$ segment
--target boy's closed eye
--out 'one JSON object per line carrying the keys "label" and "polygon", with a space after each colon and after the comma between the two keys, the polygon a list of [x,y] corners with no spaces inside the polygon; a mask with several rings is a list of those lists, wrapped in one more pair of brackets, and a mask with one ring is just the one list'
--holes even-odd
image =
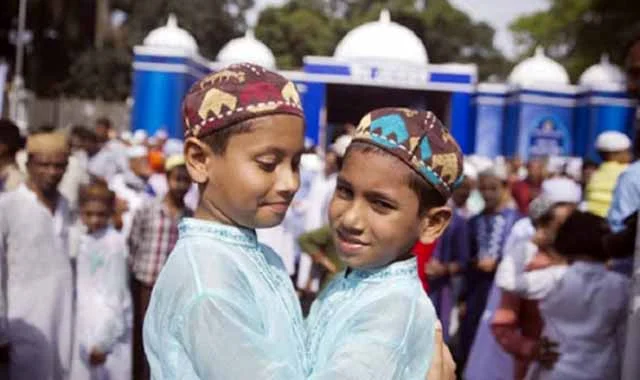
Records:
{"label": "boy's closed eye", "polygon": [[346,200],[351,199],[353,196],[353,192],[350,186],[347,184],[339,180],[336,186],[336,190],[335,192],[338,198]]}
{"label": "boy's closed eye", "polygon": [[282,155],[275,153],[269,153],[267,154],[259,155],[254,158],[255,161],[260,168],[261,169],[267,172],[273,172],[276,168],[281,162],[283,158]]}

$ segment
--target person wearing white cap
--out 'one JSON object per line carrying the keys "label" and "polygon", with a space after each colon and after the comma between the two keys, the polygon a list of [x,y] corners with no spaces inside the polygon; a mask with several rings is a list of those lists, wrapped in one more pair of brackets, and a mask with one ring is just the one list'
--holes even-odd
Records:
{"label": "person wearing white cap", "polygon": [[602,133],[597,137],[596,144],[596,148],[603,161],[599,168],[592,176],[586,188],[586,203],[588,211],[603,218],[607,216],[613,197],[614,190],[618,177],[627,167],[632,158],[631,153],[631,141],[625,134],[615,131],[607,131]]}
{"label": "person wearing white cap", "polygon": [[142,205],[144,201],[151,198],[150,188],[148,185],[148,180],[152,173],[148,157],[148,149],[140,145],[135,145],[127,148],[127,155],[129,163],[129,169],[123,173],[115,175],[109,182],[110,189],[115,192],[118,199],[122,201],[126,202],[126,211],[122,210],[121,230],[125,236],[128,236],[130,229],[133,216],[138,208]]}

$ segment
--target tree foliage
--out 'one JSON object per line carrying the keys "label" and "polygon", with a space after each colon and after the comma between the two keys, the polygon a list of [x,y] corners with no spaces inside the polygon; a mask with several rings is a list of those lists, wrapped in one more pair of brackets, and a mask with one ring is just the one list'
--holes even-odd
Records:
{"label": "tree foliage", "polygon": [[328,2],[320,0],[293,0],[278,8],[269,8],[261,13],[255,34],[274,51],[281,68],[293,68],[301,66],[304,55],[332,55],[336,45],[347,32],[361,24],[378,19],[382,8],[390,8],[392,20],[410,28],[423,42],[427,48],[430,62],[434,63],[453,62],[473,62],[479,65],[481,78],[485,78],[490,74],[504,75],[509,63],[493,45],[494,31],[488,24],[474,21],[465,13],[452,6],[447,0],[430,0],[427,7],[417,6],[415,1],[407,0],[382,1],[378,0],[333,0]]}
{"label": "tree foliage", "polygon": [[516,42],[522,49],[525,55],[530,55],[537,45],[544,46],[549,54],[565,66],[574,81],[589,66],[597,62],[603,53],[607,53],[620,65],[624,58],[626,43],[640,31],[640,2],[624,0],[550,0],[550,9],[521,17],[512,23],[511,28],[516,38]]}

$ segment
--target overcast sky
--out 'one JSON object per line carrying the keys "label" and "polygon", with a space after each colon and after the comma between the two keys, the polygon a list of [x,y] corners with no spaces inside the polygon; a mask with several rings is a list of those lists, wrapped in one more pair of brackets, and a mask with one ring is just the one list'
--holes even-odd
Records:
{"label": "overcast sky", "polygon": [[[520,15],[546,9],[549,4],[548,0],[448,0],[457,7],[463,10],[474,19],[485,21],[492,25],[496,30],[496,45],[509,57],[513,57],[516,53],[515,47],[508,28],[509,24]],[[259,10],[269,5],[278,5],[284,3],[286,0],[255,0],[256,6],[251,10],[247,16],[250,25],[255,25],[256,18]]]}

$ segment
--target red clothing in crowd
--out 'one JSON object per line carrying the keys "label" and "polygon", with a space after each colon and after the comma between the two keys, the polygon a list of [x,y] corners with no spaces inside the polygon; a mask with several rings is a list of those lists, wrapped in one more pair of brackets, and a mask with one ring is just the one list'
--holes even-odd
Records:
{"label": "red clothing in crowd", "polygon": [[517,205],[519,211],[524,215],[528,215],[528,208],[530,203],[534,199],[539,195],[541,188],[541,184],[536,184],[526,179],[513,183],[511,189],[512,197],[513,197]]}
{"label": "red clothing in crowd", "polygon": [[425,271],[426,265],[429,261],[432,255],[436,245],[436,242],[426,245],[420,242],[419,242],[413,247],[413,252],[417,257],[418,275],[422,283],[424,289],[428,292],[429,288],[428,283],[427,276]]}

